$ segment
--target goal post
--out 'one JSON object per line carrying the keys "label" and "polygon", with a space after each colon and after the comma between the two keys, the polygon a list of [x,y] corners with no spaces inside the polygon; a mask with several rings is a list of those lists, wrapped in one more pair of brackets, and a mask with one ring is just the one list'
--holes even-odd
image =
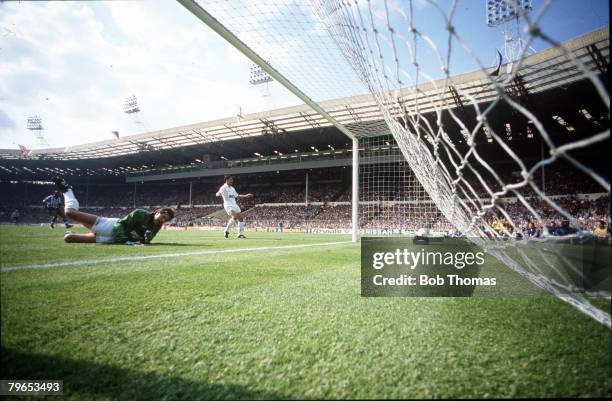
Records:
{"label": "goal post", "polygon": [[[464,15],[459,1],[409,0],[273,0],[265,3],[234,0],[177,0],[340,131],[352,140],[353,173],[351,222],[355,241],[358,227],[376,230],[393,215],[398,229],[408,230],[424,224],[457,230],[519,274],[607,327],[612,327],[609,308],[610,288],[579,287],[550,257],[550,251],[572,271],[580,269],[556,247],[546,245],[562,240],[578,243],[592,237],[594,220],[610,218],[609,208],[600,206],[611,195],[605,155],[597,166],[589,153],[609,146],[610,102],[606,77],[609,60],[609,35],[607,27],[564,42],[548,34],[542,22],[553,1],[547,0],[533,10],[528,0],[486,0],[497,7],[489,17],[504,22],[511,14],[526,27],[512,59],[489,66],[476,38],[470,36],[472,20]],[[547,107],[547,96],[563,97],[576,106]],[[591,194],[578,204],[573,199],[580,188]],[[547,48],[535,54],[528,54],[537,40]],[[386,135],[392,138],[388,145],[379,143]],[[391,192],[399,185],[409,189]]]}
{"label": "goal post", "polygon": [[324,118],[352,141],[352,181],[352,225],[351,229],[353,242],[357,242],[358,238],[358,213],[359,208],[358,195],[359,146],[357,138],[344,125],[339,122],[317,103],[273,67],[238,37],[223,25],[194,0],[176,0],[180,3],[188,10],[248,58],[256,64],[287,89]]}
{"label": "goal post", "polygon": [[359,233],[359,162],[360,164],[359,155],[359,140],[353,136],[352,141],[352,178],[351,182],[352,186],[351,195],[351,228],[352,242],[357,242]]}

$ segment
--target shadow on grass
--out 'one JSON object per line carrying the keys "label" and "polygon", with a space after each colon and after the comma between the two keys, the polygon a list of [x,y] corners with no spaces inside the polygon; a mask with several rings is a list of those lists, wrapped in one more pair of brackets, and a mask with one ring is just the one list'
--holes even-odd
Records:
{"label": "shadow on grass", "polygon": [[198,382],[179,377],[150,372],[142,372],[94,362],[74,360],[62,357],[50,356],[19,351],[14,349],[2,347],[0,351],[1,359],[0,378],[5,379],[51,379],[64,381],[64,394],[73,397],[99,396],[117,400],[159,400],[242,399],[289,399],[286,395],[254,390],[238,385],[227,385]]}

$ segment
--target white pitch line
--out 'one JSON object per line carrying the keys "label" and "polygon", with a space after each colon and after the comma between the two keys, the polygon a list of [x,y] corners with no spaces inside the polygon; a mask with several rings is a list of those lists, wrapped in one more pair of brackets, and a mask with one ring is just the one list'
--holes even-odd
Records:
{"label": "white pitch line", "polygon": [[348,244],[352,241],[341,241],[339,242],[333,242],[295,245],[275,246],[244,248],[220,250],[200,251],[177,253],[170,253],[139,256],[128,256],[112,258],[71,261],[60,262],[44,264],[36,264],[5,267],[0,268],[0,272],[11,272],[23,270],[42,269],[52,269],[70,266],[89,265],[105,263],[111,263],[125,261],[132,261],[153,259],[162,258],[169,258],[181,256],[194,256],[216,254],[233,253],[249,251],[255,251],[276,250],[302,248],[318,246],[326,246],[344,244]]}

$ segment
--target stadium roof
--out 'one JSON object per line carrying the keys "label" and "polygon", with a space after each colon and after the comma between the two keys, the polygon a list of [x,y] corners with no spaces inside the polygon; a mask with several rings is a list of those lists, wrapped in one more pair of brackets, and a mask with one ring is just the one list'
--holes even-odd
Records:
{"label": "stadium roof", "polygon": [[[329,127],[330,123],[306,105],[302,105],[246,115],[239,123],[234,117],[128,136],[120,139],[103,141],[76,146],[33,150],[25,157],[19,150],[0,149],[0,160],[19,160],[72,161],[111,158],[184,148],[196,145],[215,144],[243,139],[267,136],[281,136],[287,133],[304,131]],[[492,101],[498,96],[497,89],[490,84],[490,79],[483,70],[452,77],[452,86],[445,85],[443,80],[404,89],[401,94],[403,101],[419,102],[419,112],[426,113],[441,107],[457,107],[462,101],[457,92],[469,94],[479,103]],[[554,47],[530,56],[524,60],[521,70],[523,85],[532,94],[571,84],[585,77],[559,48]],[[361,96],[331,100],[320,103],[334,118],[356,132],[358,136],[379,135],[384,127],[379,109],[370,94]],[[563,43],[563,47],[571,51],[585,64],[597,72],[600,65],[599,57],[609,64],[609,31],[606,27]],[[437,88],[446,88],[442,98]]]}

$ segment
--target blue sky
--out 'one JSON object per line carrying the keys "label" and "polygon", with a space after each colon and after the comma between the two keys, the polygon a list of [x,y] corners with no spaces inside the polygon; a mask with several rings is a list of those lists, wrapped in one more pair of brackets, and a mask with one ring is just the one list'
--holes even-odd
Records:
{"label": "blue sky", "polygon": [[[234,116],[239,104],[248,113],[298,104],[299,100],[275,83],[270,85],[271,97],[263,98],[261,87],[253,87],[248,82],[251,62],[205,26],[179,4],[169,0],[152,1],[40,2],[0,2],[0,148],[16,148],[19,143],[33,149],[37,147],[34,137],[26,128],[26,118],[34,114],[42,117],[48,146],[66,146],[113,138],[110,131],[117,130],[124,136],[136,133],[141,129],[123,110],[123,99],[133,94],[137,96],[142,110],[141,119],[150,131]],[[559,42],[609,24],[608,0],[557,0],[552,2],[541,23],[542,29]],[[453,21],[459,31],[485,64],[490,64],[502,42],[500,30],[485,26],[484,0],[459,0]],[[447,33],[440,29],[442,20],[438,12],[424,0],[415,0],[415,25],[443,47]],[[453,74],[475,70],[475,63],[454,43],[450,66]],[[425,48],[419,53],[425,69],[434,76],[440,75],[439,64]],[[341,91],[327,89],[328,93],[319,95],[313,85],[313,98],[329,97]],[[550,46],[537,40],[532,46],[538,51]],[[279,0],[287,11],[292,9],[292,0]],[[448,11],[451,0],[439,0],[440,7]],[[545,1],[533,0],[536,13]],[[405,7],[406,1],[393,1],[397,7]],[[308,67],[316,72],[316,64]]]}

